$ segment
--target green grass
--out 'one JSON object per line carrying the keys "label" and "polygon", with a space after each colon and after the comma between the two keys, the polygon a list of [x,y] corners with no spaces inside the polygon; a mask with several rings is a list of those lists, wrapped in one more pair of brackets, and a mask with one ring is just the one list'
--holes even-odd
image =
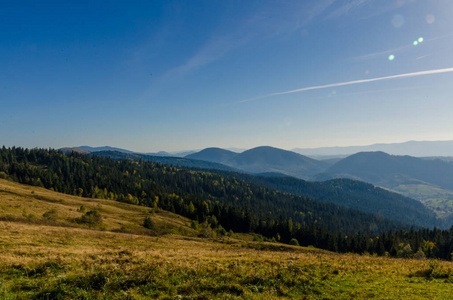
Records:
{"label": "green grass", "polygon": [[[453,292],[453,264],[448,262],[421,260],[409,260],[348,254],[343,255],[317,249],[263,242],[254,242],[251,235],[239,234],[234,237],[202,238],[197,237],[197,232],[189,227],[189,220],[164,211],[151,214],[147,208],[103,200],[74,197],[0,180],[0,216],[10,215],[0,223],[0,299],[369,299],[450,299]],[[83,204],[87,211],[100,205],[103,226],[93,228],[72,221],[84,213],[76,210]],[[145,215],[153,219],[154,229],[150,230],[142,227]],[[46,219],[42,215],[55,208],[57,213],[52,220]],[[31,213],[37,217],[33,221],[26,217]]]}

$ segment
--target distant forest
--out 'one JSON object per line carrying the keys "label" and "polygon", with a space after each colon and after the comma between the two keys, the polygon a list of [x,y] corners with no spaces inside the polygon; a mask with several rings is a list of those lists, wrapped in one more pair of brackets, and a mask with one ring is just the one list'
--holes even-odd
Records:
{"label": "distant forest", "polygon": [[311,245],[320,248],[338,252],[349,252],[406,257],[430,257],[450,260],[453,249],[453,226],[450,230],[430,229],[414,229],[409,225],[383,219],[376,216],[305,197],[277,191],[239,178],[224,176],[213,171],[188,169],[156,163],[137,160],[114,160],[110,158],[89,155],[72,152],[67,154],[51,149],[27,149],[15,147],[9,148],[3,147],[0,151],[0,178],[9,179],[21,183],[38,186],[64,193],[86,197],[108,199],[167,210],[204,224],[223,235],[226,231],[258,233],[268,240],[288,243],[296,241],[303,246]]}

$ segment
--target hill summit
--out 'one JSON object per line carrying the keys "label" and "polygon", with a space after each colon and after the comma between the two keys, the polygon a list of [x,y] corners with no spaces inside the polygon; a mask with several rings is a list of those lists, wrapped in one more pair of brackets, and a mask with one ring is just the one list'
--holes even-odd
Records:
{"label": "hill summit", "polygon": [[199,152],[186,156],[186,158],[202,160],[220,163],[251,173],[269,173],[267,172],[279,173],[304,179],[308,179],[317,174],[323,171],[328,167],[327,163],[309,158],[294,152],[267,146],[261,146],[245,151],[241,153],[237,153],[219,148],[207,148]]}

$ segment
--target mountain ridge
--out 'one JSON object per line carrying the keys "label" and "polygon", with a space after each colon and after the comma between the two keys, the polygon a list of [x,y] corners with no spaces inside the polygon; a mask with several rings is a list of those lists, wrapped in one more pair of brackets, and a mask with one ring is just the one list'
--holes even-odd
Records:
{"label": "mountain ridge", "polygon": [[370,145],[360,146],[329,147],[307,148],[295,148],[291,150],[302,155],[317,157],[331,157],[348,156],[360,152],[382,151],[392,155],[408,155],[418,157],[446,156],[448,157],[453,156],[453,140],[449,140],[447,141],[408,141],[400,143],[378,143]]}
{"label": "mountain ridge", "polygon": [[236,153],[220,148],[207,148],[197,153],[186,156],[186,158],[210,161],[224,164],[241,170],[250,173],[279,173],[304,179],[308,179],[328,167],[328,163],[312,159],[294,152],[273,147],[267,146],[260,146],[245,151],[241,153]]}

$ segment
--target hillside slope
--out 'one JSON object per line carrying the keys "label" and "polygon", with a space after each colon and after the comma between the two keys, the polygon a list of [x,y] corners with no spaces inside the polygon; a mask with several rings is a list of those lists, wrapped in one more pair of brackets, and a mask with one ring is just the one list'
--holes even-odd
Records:
{"label": "hillside slope", "polygon": [[[0,179],[0,217],[4,220],[14,220],[28,223],[47,224],[53,224],[68,227],[95,228],[112,231],[119,231],[140,234],[151,234],[152,232],[143,227],[144,219],[150,217],[155,224],[156,228],[165,228],[169,231],[194,232],[191,228],[187,226],[188,220],[178,215],[163,210],[155,211],[149,208],[116,201],[103,199],[85,198],[59,193],[39,187],[26,185],[9,181],[9,180]],[[81,217],[88,212],[98,210],[102,221],[93,223],[79,223],[75,220]]]}
{"label": "hillside slope", "polygon": [[[186,225],[187,219],[162,211],[150,215],[156,224],[156,231],[140,229],[143,216],[150,216],[149,208],[99,199],[87,199],[58,193],[36,187],[23,185],[0,179],[0,233],[1,237],[0,258],[0,294],[3,299],[151,299],[187,298],[198,299],[279,299],[323,298],[327,299],[374,298],[411,299],[415,298],[434,299],[449,299],[452,293],[453,267],[452,262],[405,259],[396,259],[333,253],[317,249],[251,240],[249,236],[234,236],[201,238],[194,236],[194,230]],[[83,214],[76,209],[81,205],[101,210],[103,226],[91,228],[74,223],[70,220]],[[44,219],[40,214],[55,208],[57,212],[55,220]]]}
{"label": "hillside slope", "polygon": [[391,192],[361,181],[346,179],[336,179],[320,182],[311,182],[291,177],[280,176],[276,177],[270,176],[253,176],[245,174],[236,174],[239,178],[266,186],[270,188],[285,192],[328,202],[345,207],[352,208],[391,220],[398,221],[418,226],[431,228],[435,226],[443,228],[450,228],[453,223],[437,219],[435,213],[426,207],[419,201],[404,196],[398,193]]}
{"label": "hillside slope", "polygon": [[193,159],[177,157],[172,157],[158,156],[148,155],[133,153],[124,153],[116,151],[100,151],[98,152],[92,152],[89,154],[104,157],[109,157],[116,160],[128,159],[129,160],[137,160],[148,161],[156,163],[167,164],[189,168],[213,169],[227,171],[240,171],[236,169],[219,163],[202,160]]}
{"label": "hillside slope", "polygon": [[[337,180],[329,182],[310,182],[291,177],[287,177],[280,173],[266,173],[265,178],[244,174],[223,172],[222,175],[238,177],[250,182],[254,182],[278,190],[336,204],[341,206],[355,209],[391,220],[423,227],[431,228],[435,226],[443,228],[450,227],[448,224],[444,226],[435,216],[433,212],[429,210],[418,201],[410,199],[395,193],[376,188],[367,183],[344,180]],[[148,160],[186,167],[199,167],[208,169],[223,170],[230,171],[229,167],[212,162],[196,160],[198,158],[214,161],[230,161],[240,154],[218,148],[208,148],[200,152],[189,156],[194,159],[182,158],[165,158],[107,151],[92,153],[96,155],[106,156],[116,159]],[[267,161],[272,160],[276,163],[282,163],[284,167],[291,160],[287,158],[294,154],[281,152],[278,148],[275,156],[270,158],[265,156],[273,153],[272,149],[265,149],[257,148],[251,153],[246,154],[244,160],[249,162],[260,157],[262,161],[258,162],[262,167]],[[265,155],[254,155],[261,150]],[[296,153],[295,158],[301,158]]]}
{"label": "hillside slope", "polygon": [[234,165],[234,158],[239,154],[232,151],[214,147],[210,148],[207,148],[195,153],[186,156],[185,158],[189,159],[193,159],[212,162],[229,165]]}
{"label": "hillside slope", "polygon": [[320,181],[335,178],[350,178],[367,182],[399,192],[407,196],[418,200],[434,210],[440,215],[446,217],[453,212],[453,180],[453,163],[438,159],[433,159],[429,160],[408,156],[396,156],[387,154],[383,152],[361,152],[343,159],[314,178]]}

